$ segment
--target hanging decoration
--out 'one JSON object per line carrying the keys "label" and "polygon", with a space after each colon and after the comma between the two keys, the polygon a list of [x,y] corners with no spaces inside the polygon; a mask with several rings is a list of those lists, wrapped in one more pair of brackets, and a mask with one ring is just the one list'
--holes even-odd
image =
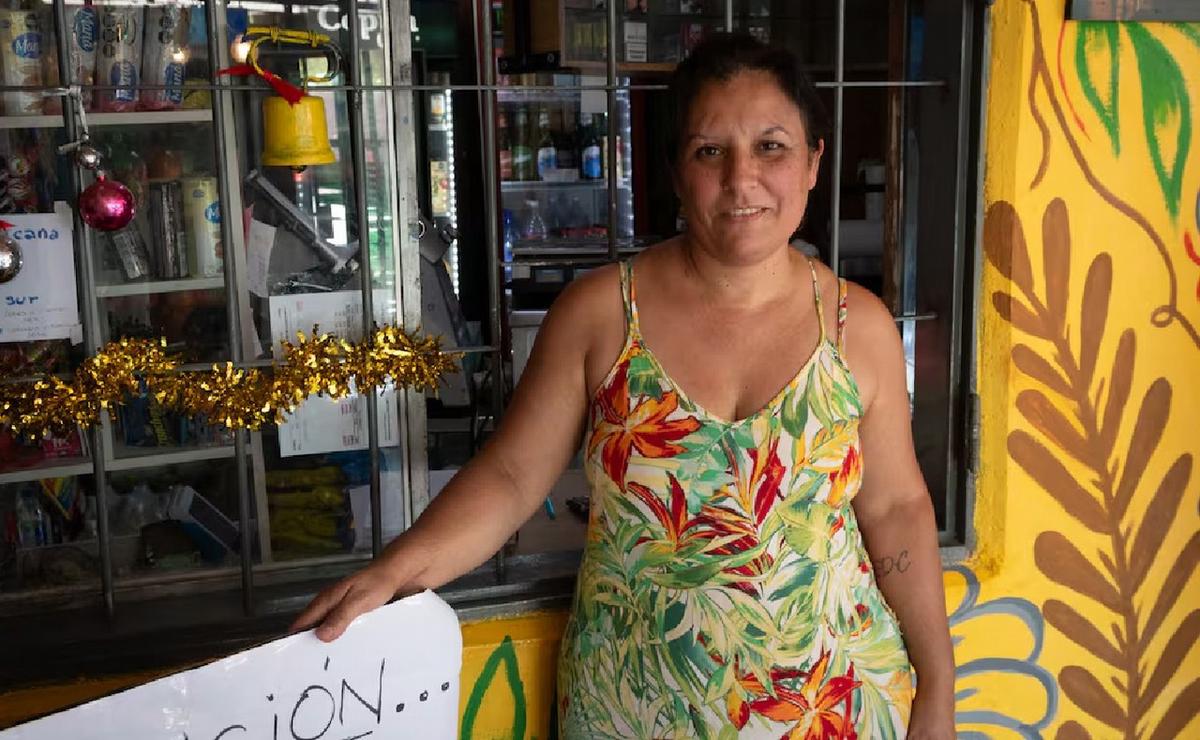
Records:
{"label": "hanging decoration", "polygon": [[[340,65],[341,53],[328,35],[317,33],[272,27],[250,26],[239,43],[247,45],[246,62],[218,71],[218,75],[257,76],[269,84],[277,94],[263,99],[263,148],[261,163],[265,166],[285,166],[301,171],[308,166],[333,163],[337,159],[329,143],[323,99],[306,94],[307,85],[331,82],[336,78]],[[261,44],[273,43],[306,46],[325,55],[329,61],[325,75],[304,77],[301,88],[260,66],[258,57]]]}
{"label": "hanging decoration", "polygon": [[102,171],[96,175],[96,180],[79,195],[78,204],[82,220],[88,225],[100,231],[115,231],[124,227],[131,222],[136,212],[136,202],[133,194],[123,183],[108,179]]}
{"label": "hanging decoration", "polygon": [[81,132],[78,140],[63,145],[58,148],[59,154],[72,154],[76,165],[85,170],[95,172],[95,180],[79,195],[78,206],[82,220],[89,226],[100,231],[116,231],[128,225],[136,214],[136,201],[132,192],[124,184],[112,179],[101,169],[102,157],[98,149],[91,143],[80,88],[72,87],[65,90],[65,96],[74,103],[71,107],[78,119]]}
{"label": "hanging decoration", "polygon": [[458,354],[442,351],[439,337],[419,337],[392,326],[382,326],[360,342],[351,342],[331,334],[298,334],[296,343],[283,342],[282,360],[267,368],[236,368],[230,363],[199,372],[180,371],[180,362],[165,349],[165,340],[123,339],[111,342],[85,360],[68,381],[51,375],[25,384],[8,385],[0,406],[0,428],[28,437],[65,433],[78,425],[89,426],[98,423],[102,412],[113,410],[144,390],[167,409],[221,424],[230,429],[257,429],[267,423],[280,423],[310,396],[315,394],[336,399],[391,383],[404,388],[435,391],[442,375],[455,370]]}
{"label": "hanging decoration", "polygon": [[6,221],[0,220],[0,284],[7,283],[17,276],[23,265],[22,253],[19,244],[12,237],[8,230],[15,225]]}

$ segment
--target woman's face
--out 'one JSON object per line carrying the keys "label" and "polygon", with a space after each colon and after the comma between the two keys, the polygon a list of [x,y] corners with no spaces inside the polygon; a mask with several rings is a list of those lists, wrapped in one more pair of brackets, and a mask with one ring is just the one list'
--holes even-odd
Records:
{"label": "woman's face", "polygon": [[677,192],[682,202],[687,223],[687,235],[693,244],[725,262],[736,264],[753,263],[786,244],[804,215],[810,190],[815,184],[823,141],[815,151],[809,148],[802,113],[767,72],[746,70],[723,82],[713,82],[703,87],[691,106],[675,175]]}

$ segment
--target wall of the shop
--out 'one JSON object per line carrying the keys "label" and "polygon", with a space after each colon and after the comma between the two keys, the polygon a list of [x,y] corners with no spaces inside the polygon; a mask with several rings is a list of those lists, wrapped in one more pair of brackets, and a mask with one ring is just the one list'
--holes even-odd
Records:
{"label": "wall of the shop", "polygon": [[[946,570],[945,582],[959,667],[959,730],[977,737],[1145,737],[1151,740],[1200,736],[1200,578],[1200,472],[1194,471],[1200,396],[1200,137],[1200,25],[1065,23],[1065,0],[998,0],[992,10],[992,50],[986,130],[985,247],[979,352],[983,447],[975,510],[976,551],[966,564]],[[463,735],[476,738],[547,737],[562,613],[464,625]],[[89,694],[77,686],[0,697],[0,726],[36,701],[40,711]],[[113,688],[91,685],[92,696]]]}

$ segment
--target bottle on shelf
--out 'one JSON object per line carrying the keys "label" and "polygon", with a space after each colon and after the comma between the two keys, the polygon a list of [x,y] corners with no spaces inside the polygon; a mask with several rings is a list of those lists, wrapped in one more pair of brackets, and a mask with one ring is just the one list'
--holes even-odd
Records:
{"label": "bottle on shelf", "polygon": [[558,168],[557,159],[557,150],[551,133],[550,116],[548,109],[542,108],[539,113],[538,122],[537,155],[537,179],[544,180]]}
{"label": "bottle on shelf", "polygon": [[547,236],[547,230],[545,222],[542,216],[539,201],[535,199],[531,199],[526,201],[527,214],[522,233],[523,239],[527,241],[544,241]]}
{"label": "bottle on shelf", "polygon": [[589,180],[600,179],[604,176],[601,143],[598,133],[599,126],[598,119],[600,114],[594,114],[590,123],[586,128],[581,137],[580,171],[582,179]]}
{"label": "bottle on shelf", "polygon": [[498,118],[497,131],[497,144],[500,179],[505,182],[513,179],[512,144],[511,133],[509,129],[507,117],[505,113],[501,111]]}
{"label": "bottle on shelf", "polygon": [[[518,238],[514,215],[511,209],[504,209],[502,217],[503,226],[502,239],[503,237],[502,258],[505,263],[511,263],[513,259],[513,247]],[[505,264],[503,269],[504,283],[506,287],[510,286],[512,279],[512,264]]]}
{"label": "bottle on shelf", "polygon": [[513,179],[520,181],[536,180],[534,152],[529,140],[528,112],[524,106],[518,106],[515,117],[515,128],[513,132],[512,157]]}
{"label": "bottle on shelf", "polygon": [[573,172],[578,170],[579,166],[576,139],[578,127],[578,120],[575,113],[568,107],[564,106],[561,117],[561,125],[557,145],[557,160],[559,169]]}

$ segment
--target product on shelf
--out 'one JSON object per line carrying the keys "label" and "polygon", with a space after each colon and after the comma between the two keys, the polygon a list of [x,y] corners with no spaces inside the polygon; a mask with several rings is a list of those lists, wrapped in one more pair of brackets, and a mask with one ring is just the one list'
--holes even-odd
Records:
{"label": "product on shelf", "polygon": [[120,86],[115,89],[97,91],[95,98],[95,109],[99,111],[118,112],[135,110],[137,105],[142,51],[143,21],[143,8],[139,6],[134,7],[105,5],[99,9],[100,41],[96,57],[96,68],[95,77],[97,84]]}
{"label": "product on shelf", "polygon": [[[94,84],[99,30],[99,17],[96,9],[89,0],[81,6],[68,5],[66,11],[68,24],[71,29],[68,54],[70,69],[69,82],[81,86],[82,103],[86,111],[92,108],[93,91],[88,87]],[[56,36],[51,30],[55,26],[48,10],[42,17],[43,26],[46,30],[43,36],[45,50],[43,55],[45,83],[49,86],[57,86],[65,83],[59,71]],[[62,110],[62,96],[52,96],[45,99],[42,110],[47,114],[60,114]]]}
{"label": "product on shelf", "polygon": [[232,443],[233,434],[222,426],[210,424],[202,417],[189,417],[166,410],[151,394],[143,392],[138,395],[129,397],[117,413],[123,444],[133,447],[217,446]]}
{"label": "product on shelf", "polygon": [[522,106],[517,108],[514,124],[515,129],[513,133],[512,158],[513,179],[519,181],[530,181],[536,179],[536,166],[534,151],[530,141],[529,122],[528,111]]}
{"label": "product on shelf", "polygon": [[498,118],[497,143],[500,179],[505,182],[513,179],[512,147],[512,139],[506,115],[502,111]]}
{"label": "product on shelf", "polygon": [[40,211],[38,180],[40,153],[36,135],[16,137],[19,141],[14,141],[10,154],[3,161],[4,166],[0,170],[0,211],[8,213],[36,213]]}
{"label": "product on shelf", "polygon": [[[0,9],[0,73],[4,84],[14,86],[41,86],[43,82],[42,68],[43,38],[39,13],[31,10]],[[18,91],[3,93],[4,115],[38,115],[42,113],[44,96],[39,91]]]}
{"label": "product on shelf", "polygon": [[184,222],[188,239],[191,274],[195,277],[215,277],[223,274],[223,252],[221,230],[221,213],[217,179],[212,177],[199,176],[182,179]]}
{"label": "product on shelf", "polygon": [[592,122],[587,128],[583,136],[583,143],[581,147],[580,170],[582,178],[590,180],[600,179],[604,176],[603,165],[603,159],[601,151],[601,140],[598,134],[600,114],[593,114]]}
{"label": "product on shelf", "polygon": [[177,180],[150,181],[148,195],[151,232],[152,260],[156,277],[167,279],[176,279],[190,276],[186,234],[184,228],[183,195],[181,183]]}
{"label": "product on shelf", "polygon": [[151,270],[148,250],[144,241],[136,226],[132,224],[124,228],[116,231],[102,233],[108,244],[110,253],[115,256],[124,277],[128,281],[132,281],[144,279],[150,276]]}
{"label": "product on shelf", "polygon": [[267,497],[270,514],[271,544],[277,558],[284,559],[309,555],[322,555],[348,550],[354,541],[353,517],[345,486],[345,476],[339,467],[328,466],[306,470],[279,470],[266,472]]}
{"label": "product on shelf", "polygon": [[55,436],[49,435],[39,440],[28,440],[15,437],[10,432],[0,432],[0,470],[11,471],[29,468],[62,458],[80,457],[85,453],[81,437],[77,429],[64,436]]}
{"label": "product on shelf", "polygon": [[173,5],[157,5],[148,7],[145,12],[145,37],[142,52],[142,83],[146,85],[165,85],[170,87],[164,90],[146,90],[141,93],[139,107],[144,110],[174,110],[182,107],[184,88],[184,72],[187,59],[187,40],[190,8]]}
{"label": "product on shelf", "polygon": [[536,164],[538,179],[545,180],[549,179],[550,173],[558,168],[557,157],[557,150],[551,132],[549,111],[543,108],[538,114],[538,130]]}

